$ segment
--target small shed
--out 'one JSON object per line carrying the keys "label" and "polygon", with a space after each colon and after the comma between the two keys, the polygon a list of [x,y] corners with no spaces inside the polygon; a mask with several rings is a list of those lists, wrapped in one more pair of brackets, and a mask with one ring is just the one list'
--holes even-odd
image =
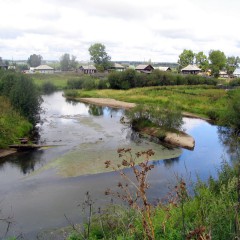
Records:
{"label": "small shed", "polygon": [[146,65],[142,64],[143,65],[139,65],[134,69],[137,71],[143,73],[150,73],[154,70],[153,66],[149,64],[150,65]]}
{"label": "small shed", "polygon": [[125,69],[125,67],[120,64],[116,63],[112,64],[114,65],[108,70],[113,71],[111,70],[118,71],[124,71]]}
{"label": "small shed", "polygon": [[160,67],[156,68],[155,69],[161,70],[159,71],[170,72],[173,70],[169,67],[158,66]]}
{"label": "small shed", "polygon": [[51,74],[54,73],[54,68],[51,67],[47,65],[41,65],[39,66],[35,68],[34,67],[34,72],[39,73],[47,74]]}
{"label": "small shed", "polygon": [[240,68],[236,68],[234,72],[233,71],[233,76],[236,77],[240,77]]}
{"label": "small shed", "polygon": [[195,65],[189,65],[187,66],[180,71],[184,74],[197,74],[202,71],[201,70],[201,69]]}
{"label": "small shed", "polygon": [[92,65],[87,65],[89,66],[80,66],[79,68],[80,72],[84,73],[85,74],[92,74],[97,72],[96,67]]}

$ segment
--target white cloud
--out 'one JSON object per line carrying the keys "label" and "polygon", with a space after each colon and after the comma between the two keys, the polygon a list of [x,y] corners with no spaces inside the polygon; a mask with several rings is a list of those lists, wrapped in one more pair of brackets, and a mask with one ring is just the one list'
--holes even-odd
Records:
{"label": "white cloud", "polygon": [[26,59],[33,53],[40,54],[46,59],[57,59],[66,52],[76,55],[79,60],[89,60],[88,47],[97,41],[105,44],[107,51],[113,60],[135,60],[142,61],[150,59],[154,61],[166,61],[177,62],[179,54],[185,49],[190,49],[195,52],[202,51],[207,53],[212,49],[217,49],[224,51],[226,55],[240,56],[240,36],[236,30],[236,26],[240,19],[238,11],[240,4],[238,0],[227,1],[223,0],[183,0],[179,1],[175,0],[162,1],[158,0],[120,0],[44,0],[0,0],[1,6],[1,19],[5,20],[0,22],[0,53],[2,58]]}

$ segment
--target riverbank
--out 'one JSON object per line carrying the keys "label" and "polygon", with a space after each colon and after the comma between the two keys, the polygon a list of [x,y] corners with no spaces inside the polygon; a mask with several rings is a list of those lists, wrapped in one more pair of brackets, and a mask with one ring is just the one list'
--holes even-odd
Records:
{"label": "riverbank", "polygon": [[106,98],[77,98],[75,99],[81,102],[88,103],[89,103],[97,105],[110,107],[115,108],[120,108],[129,109],[135,107],[136,105],[135,103],[131,103],[122,101],[114,100],[116,99]]}
{"label": "riverbank", "polygon": [[13,154],[17,152],[16,150],[10,149],[0,149],[0,159],[8,156]]}

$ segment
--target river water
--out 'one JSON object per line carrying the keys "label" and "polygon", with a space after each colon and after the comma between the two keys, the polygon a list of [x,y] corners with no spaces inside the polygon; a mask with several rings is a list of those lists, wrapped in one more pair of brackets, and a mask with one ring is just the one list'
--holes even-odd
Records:
{"label": "river water", "polygon": [[[184,177],[188,182],[196,180],[197,176],[203,180],[207,179],[210,175],[215,176],[223,160],[229,161],[232,157],[227,148],[220,140],[218,128],[202,120],[184,118],[184,130],[195,138],[196,145],[193,151],[178,149],[168,149],[160,145],[136,138],[128,127],[120,123],[120,118],[124,114],[123,110],[96,106],[67,100],[62,96],[62,92],[56,92],[50,95],[43,96],[44,101],[42,105],[44,110],[41,116],[39,143],[55,146],[31,152],[23,152],[6,158],[0,162],[0,210],[0,219],[9,217],[13,220],[8,235],[17,235],[21,233],[26,237],[33,238],[39,232],[46,229],[64,226],[68,224],[64,216],[65,215],[74,222],[81,221],[81,209],[77,206],[82,203],[86,192],[90,192],[92,198],[97,206],[104,206],[111,200],[104,195],[106,188],[115,189],[120,178],[116,172],[106,172],[103,162],[107,160],[118,161],[117,148],[122,147],[132,148],[132,153],[143,150],[152,149],[156,152],[153,162],[155,166],[148,177],[151,187],[148,192],[149,199],[153,201],[163,198],[176,182],[178,177]],[[6,227],[5,222],[0,222],[0,239],[4,234]]]}

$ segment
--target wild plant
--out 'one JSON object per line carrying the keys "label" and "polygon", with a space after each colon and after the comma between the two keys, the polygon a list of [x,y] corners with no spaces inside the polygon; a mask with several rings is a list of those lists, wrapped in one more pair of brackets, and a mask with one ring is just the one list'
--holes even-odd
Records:
{"label": "wild plant", "polygon": [[[119,158],[121,159],[121,163],[115,166],[111,161],[105,161],[106,168],[111,168],[119,173],[123,181],[118,183],[118,187],[121,191],[113,191],[109,189],[105,192],[106,196],[110,194],[119,198],[126,202],[132,209],[136,210],[140,213],[144,235],[144,239],[148,239],[151,240],[155,239],[154,228],[152,220],[153,214],[153,210],[148,200],[146,192],[149,187],[147,180],[148,174],[150,170],[154,168],[154,165],[149,163],[149,158],[155,153],[151,149],[146,151],[138,152],[134,155],[132,153],[130,148],[122,148],[118,150]],[[123,169],[127,167],[130,168],[134,174],[135,180],[131,179]],[[144,156],[144,160],[139,164],[136,163],[136,159]],[[134,187],[134,191],[131,190],[132,185]]]}

